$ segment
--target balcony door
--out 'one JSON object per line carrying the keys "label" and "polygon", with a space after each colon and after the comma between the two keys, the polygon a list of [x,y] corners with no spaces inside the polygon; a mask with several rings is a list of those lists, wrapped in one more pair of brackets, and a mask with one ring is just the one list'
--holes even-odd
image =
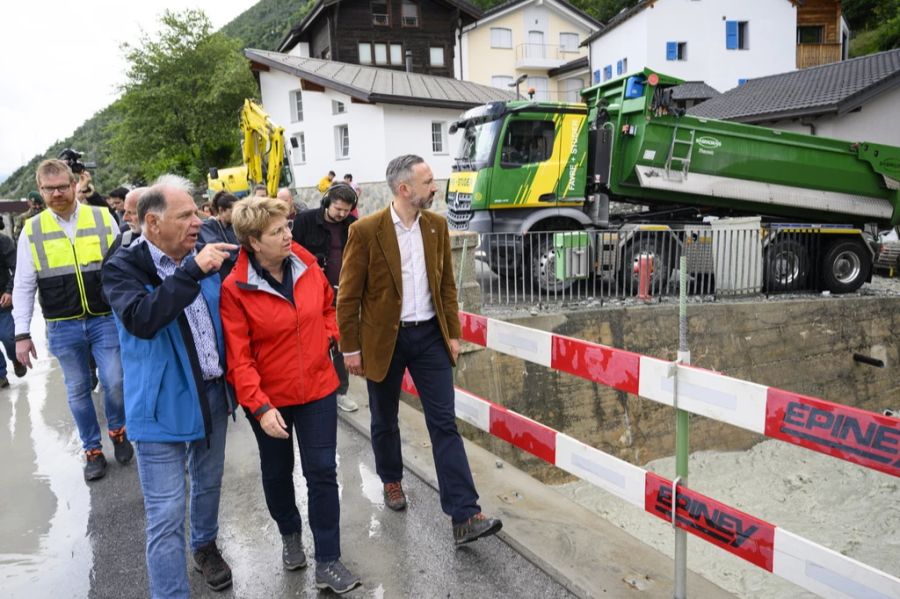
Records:
{"label": "balcony door", "polygon": [[543,31],[535,31],[533,30],[528,32],[528,40],[526,48],[526,56],[529,58],[545,58],[545,50],[544,35]]}

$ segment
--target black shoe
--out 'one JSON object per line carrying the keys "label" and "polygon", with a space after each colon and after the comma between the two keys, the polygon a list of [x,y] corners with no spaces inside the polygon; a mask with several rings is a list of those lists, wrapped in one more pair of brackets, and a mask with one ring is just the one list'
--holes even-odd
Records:
{"label": "black shoe", "polygon": [[452,525],[455,544],[460,545],[478,540],[480,538],[496,534],[502,527],[502,523],[500,519],[486,517],[483,513],[479,513],[469,518],[465,523]]}
{"label": "black shoe", "polygon": [[383,493],[386,506],[390,509],[396,511],[400,511],[406,508],[407,504],[407,500],[400,481],[385,483],[384,486]]}
{"label": "black shoe", "polygon": [[307,563],[301,538],[301,533],[297,532],[292,534],[282,535],[283,547],[282,557],[285,568],[289,570],[296,570],[305,567]]}
{"label": "black shoe", "polygon": [[342,594],[351,590],[361,584],[359,577],[353,574],[342,564],[340,560],[336,560],[331,562],[317,562],[315,571],[316,587],[319,589],[329,589],[337,594]]}
{"label": "black shoe", "polygon": [[11,385],[6,377],[0,377],[0,388],[7,388]]}
{"label": "black shoe", "polygon": [[208,587],[215,591],[219,591],[229,587],[232,583],[232,573],[230,568],[225,561],[216,545],[215,541],[213,541],[199,548],[193,555],[196,570],[201,572]]}
{"label": "black shoe", "polygon": [[101,449],[94,449],[85,451],[86,461],[83,472],[85,481],[91,481],[100,479],[105,475],[107,467],[107,461]]}
{"label": "black shoe", "polygon": [[19,378],[24,377],[27,372],[26,366],[17,360],[13,360],[14,371],[15,375]]}
{"label": "black shoe", "polygon": [[126,465],[131,462],[134,455],[134,450],[132,445],[127,438],[125,426],[118,429],[109,431],[109,436],[113,443],[115,459],[122,465]]}

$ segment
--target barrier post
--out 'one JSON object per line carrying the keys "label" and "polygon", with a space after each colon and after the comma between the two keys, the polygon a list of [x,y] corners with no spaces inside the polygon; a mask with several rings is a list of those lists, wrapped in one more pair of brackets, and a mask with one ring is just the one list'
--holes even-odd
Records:
{"label": "barrier post", "polygon": [[[689,412],[678,408],[678,379],[676,367],[674,383],[674,406],[676,410],[676,483],[673,495],[672,506],[674,527],[677,502],[677,485],[679,480],[684,487],[688,487],[689,422]],[[679,296],[679,347],[677,357],[677,364],[690,364],[690,354],[687,341],[687,321],[686,310],[687,288],[687,277],[686,256],[682,255],[680,259],[679,270],[680,275]],[[686,530],[675,527],[675,599],[687,599],[686,587],[687,567],[687,545]]]}
{"label": "barrier post", "polygon": [[642,253],[639,257],[636,266],[638,274],[638,299],[645,300],[650,299],[650,288],[651,276],[653,269],[653,258],[651,254]]}

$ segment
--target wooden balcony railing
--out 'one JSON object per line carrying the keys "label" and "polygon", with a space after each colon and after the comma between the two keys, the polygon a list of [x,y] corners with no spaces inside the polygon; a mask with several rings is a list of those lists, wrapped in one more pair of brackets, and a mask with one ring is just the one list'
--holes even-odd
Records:
{"label": "wooden balcony railing", "polygon": [[822,43],[820,44],[797,44],[796,65],[798,69],[801,69],[841,61],[841,43]]}

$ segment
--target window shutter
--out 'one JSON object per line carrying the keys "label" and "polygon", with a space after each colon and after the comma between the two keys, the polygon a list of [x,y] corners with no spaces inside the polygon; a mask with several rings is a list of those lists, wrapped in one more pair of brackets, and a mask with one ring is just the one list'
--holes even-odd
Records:
{"label": "window shutter", "polygon": [[738,37],[739,23],[736,21],[726,21],[726,49],[738,49]]}
{"label": "window shutter", "polygon": [[616,71],[617,75],[622,75],[623,73],[623,61],[618,59],[616,67]]}
{"label": "window shutter", "polygon": [[677,60],[677,42],[666,42],[666,61],[673,61]]}
{"label": "window shutter", "polygon": [[593,72],[593,82],[596,83],[600,82],[601,78],[601,71],[598,69]]}

